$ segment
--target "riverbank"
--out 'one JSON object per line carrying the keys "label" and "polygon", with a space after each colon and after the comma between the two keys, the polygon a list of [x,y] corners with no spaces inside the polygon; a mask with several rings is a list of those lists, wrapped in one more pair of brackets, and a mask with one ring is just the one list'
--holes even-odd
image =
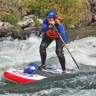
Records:
{"label": "riverbank", "polygon": [[[10,28],[6,29],[6,28],[1,30],[0,37],[3,38],[1,37],[6,37],[10,36],[15,39],[24,40],[25,40],[31,36],[33,34],[35,34],[37,37],[38,35],[41,30],[41,28],[37,28],[33,27],[32,29],[28,31],[29,30],[25,30],[21,32],[17,31],[19,30],[14,29],[14,27]],[[83,38],[91,36],[95,36],[96,38],[96,26],[85,26],[83,27],[75,29],[67,30],[66,30],[69,42],[74,41],[74,40]]]}
{"label": "riverbank", "polygon": [[[96,26],[86,26],[79,28],[70,30],[66,30],[67,34],[67,35],[69,42],[79,39],[92,36],[95,37],[96,37]],[[38,29],[35,33],[35,29],[32,31],[25,31],[24,34],[25,37],[30,37],[32,33],[33,34],[34,34],[38,36],[38,34],[41,30],[42,29]]]}
{"label": "riverbank", "polygon": [[[42,21],[45,17],[46,12],[51,9],[56,10],[59,16],[63,17],[64,19],[63,23],[66,29],[74,29],[72,30],[68,30],[68,34],[69,40],[70,41],[77,39],[83,38],[89,36],[96,36],[95,28],[96,26],[96,1],[94,0],[87,0],[85,1],[81,0],[74,2],[75,0],[71,1],[73,0],[63,1],[65,0],[58,1],[54,0],[49,2],[50,1],[39,1],[33,0],[35,1],[25,0],[14,0],[8,1],[4,0],[0,0],[0,38],[5,37],[11,36],[15,39],[24,40],[26,40],[26,37],[30,37],[31,33],[37,35],[38,33],[41,29],[40,29],[42,22]],[[86,27],[75,29],[72,28],[74,27],[82,27],[80,26],[84,26]],[[42,5],[46,5],[47,6],[42,6]],[[92,26],[94,27],[91,27]]]}
{"label": "riverbank", "polygon": [[95,36],[96,38],[96,26],[86,26],[81,28],[72,30],[67,30],[67,34],[68,36],[69,42],[74,40],[84,38],[90,36]]}

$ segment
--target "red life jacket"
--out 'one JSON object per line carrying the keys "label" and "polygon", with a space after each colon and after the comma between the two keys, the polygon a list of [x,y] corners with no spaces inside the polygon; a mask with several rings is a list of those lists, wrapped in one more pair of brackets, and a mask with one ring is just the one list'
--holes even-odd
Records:
{"label": "red life jacket", "polygon": [[[57,33],[55,29],[49,29],[46,33],[48,37],[55,39],[55,38],[59,38],[59,34]],[[59,17],[56,19],[59,19],[61,22],[65,19],[60,17]]]}
{"label": "red life jacket", "polygon": [[55,39],[55,38],[59,38],[59,34],[57,33],[55,29],[49,29],[46,33],[48,37]]}

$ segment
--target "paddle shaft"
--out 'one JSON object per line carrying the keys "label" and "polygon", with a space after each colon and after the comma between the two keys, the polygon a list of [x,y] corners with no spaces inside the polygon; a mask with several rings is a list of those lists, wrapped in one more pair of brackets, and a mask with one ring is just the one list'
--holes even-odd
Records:
{"label": "paddle shaft", "polygon": [[38,35],[39,38],[42,33],[42,30],[41,30]]}
{"label": "paddle shaft", "polygon": [[[80,69],[75,59],[72,55],[69,49],[67,48],[66,48],[68,52],[72,58],[76,65],[78,69]],[[65,43],[57,29],[54,25],[53,26],[58,34],[60,38],[64,45],[65,45]]]}

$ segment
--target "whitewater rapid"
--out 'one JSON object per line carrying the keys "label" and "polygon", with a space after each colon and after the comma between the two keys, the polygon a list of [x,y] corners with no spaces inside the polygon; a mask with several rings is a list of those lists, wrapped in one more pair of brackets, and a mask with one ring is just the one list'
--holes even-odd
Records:
{"label": "whitewater rapid", "polygon": [[[40,64],[40,60],[39,47],[41,42],[41,38],[35,37],[37,36],[32,35],[29,39],[20,41],[18,39],[14,40],[10,40],[11,38],[10,36],[9,39],[5,40],[0,42],[0,68],[2,71],[6,71],[4,69],[17,67],[26,66],[28,63],[33,62],[39,61]],[[69,43],[69,49],[71,52],[73,56],[76,60],[78,64],[90,65],[91,66],[96,66],[96,37],[89,37],[85,38],[78,40],[73,41]],[[55,53],[55,42],[53,42],[47,49],[47,66],[49,66],[49,65],[53,67],[59,67],[61,68]],[[74,63],[74,62],[70,56],[67,50],[64,47],[64,54],[66,58],[66,64],[67,68],[74,68],[77,66]],[[49,61],[50,58],[52,58],[54,59],[51,59],[52,63],[52,65]],[[55,58],[55,62],[54,60]],[[49,63],[51,64],[48,64]]]}
{"label": "whitewater rapid", "polygon": [[[2,82],[2,76],[3,72],[9,69],[18,68],[22,68],[20,67],[26,66],[31,62],[35,62],[39,65],[41,64],[40,61],[39,47],[42,39],[37,37],[34,35],[31,36],[31,37],[26,40],[21,40],[21,41],[17,39],[13,40],[11,37],[5,38],[1,38],[0,41],[0,78],[1,82],[0,83],[3,87]],[[77,62],[79,66],[84,65],[96,67],[96,37],[88,37],[82,39],[73,41],[69,43],[69,49],[71,52],[73,56]],[[90,94],[94,93],[93,96],[95,96],[96,94],[96,89],[90,89],[89,92],[87,89],[81,90],[77,90],[82,87],[76,87],[76,89],[70,89],[70,87],[69,87],[65,89],[61,87],[63,86],[62,84],[66,84],[64,86],[67,84],[66,77],[64,82],[62,78],[60,81],[60,83],[58,80],[53,83],[52,84],[52,85],[46,83],[47,85],[45,86],[51,85],[49,86],[53,86],[53,88],[47,89],[43,89],[38,92],[32,93],[31,95],[26,93],[23,94],[27,96],[27,95],[34,96],[45,96],[43,95],[50,96],[62,96],[64,95],[62,94],[67,94],[63,96],[77,96],[77,95],[82,96],[83,93],[83,96],[90,96]],[[47,49],[47,58],[46,65],[55,68],[61,68],[59,62],[55,53],[55,42],[53,42]],[[96,81],[95,78],[95,72],[94,74],[92,73],[94,76],[91,75],[87,72],[88,73],[84,72],[89,76],[83,75],[85,76],[80,75],[82,76],[75,75],[77,76],[75,78],[73,74],[73,78],[74,77],[72,80],[71,76],[68,82],[69,85],[67,86],[71,85],[71,83],[77,84],[79,82],[77,81],[84,83],[83,85],[86,86],[88,85],[84,84],[88,82],[89,86],[88,84],[89,88],[91,83],[92,84],[94,85],[93,88],[94,88],[95,84],[94,82]],[[77,68],[74,62],[70,56],[67,50],[64,47],[64,53],[66,60],[66,67],[71,69],[75,69]],[[16,93],[12,94],[11,93],[7,94],[6,92],[6,95],[7,96],[24,96]],[[54,83],[58,84],[59,83],[61,84],[60,87],[60,88],[58,87],[54,88]],[[90,78],[89,80],[86,78]],[[3,95],[1,96],[5,96],[5,95]],[[69,83],[70,81],[70,85]]]}

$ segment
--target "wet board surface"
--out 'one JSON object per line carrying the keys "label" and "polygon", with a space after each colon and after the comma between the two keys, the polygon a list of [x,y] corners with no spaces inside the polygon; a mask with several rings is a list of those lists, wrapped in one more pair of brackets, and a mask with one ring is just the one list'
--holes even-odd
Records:
{"label": "wet board surface", "polygon": [[[24,70],[22,69],[14,69],[3,72],[5,73],[3,74],[5,78],[13,82],[25,84],[24,83],[36,82],[43,79],[54,76],[61,74],[62,74],[62,70],[60,69],[47,68],[46,70],[38,70],[36,74],[32,75],[31,74],[23,73]],[[69,70],[69,72],[74,72],[73,71],[73,70]],[[71,73],[67,73],[69,74]]]}

